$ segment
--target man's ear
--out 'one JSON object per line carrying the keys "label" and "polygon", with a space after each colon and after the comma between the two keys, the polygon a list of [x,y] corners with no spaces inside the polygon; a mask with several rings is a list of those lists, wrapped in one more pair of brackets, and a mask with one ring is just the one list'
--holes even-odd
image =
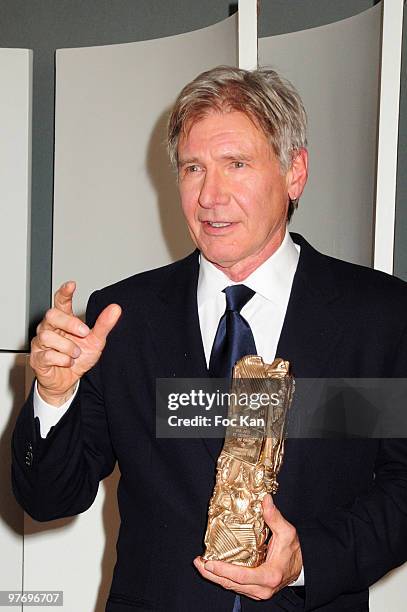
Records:
{"label": "man's ear", "polygon": [[308,176],[308,150],[302,147],[295,155],[290,168],[287,174],[287,190],[290,199],[294,201],[299,199],[304,189]]}

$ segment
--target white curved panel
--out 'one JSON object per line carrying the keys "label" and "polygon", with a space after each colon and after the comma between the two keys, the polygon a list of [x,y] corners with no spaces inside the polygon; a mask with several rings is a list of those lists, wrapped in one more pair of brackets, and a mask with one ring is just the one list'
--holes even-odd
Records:
{"label": "white curved panel", "polygon": [[380,54],[381,8],[381,4],[348,19],[317,28],[266,38],[259,39],[259,65],[271,65],[292,81],[301,93],[309,116],[310,177],[298,210],[293,217],[292,229],[303,233],[319,250],[346,260],[367,265],[372,265],[374,208]]}
{"label": "white curved panel", "polygon": [[8,323],[0,326],[0,349],[12,351],[26,349],[27,344],[29,268],[29,233],[31,178],[31,143],[32,51],[24,49],[0,49],[0,194],[1,212],[0,235],[0,259],[1,265],[0,300],[2,319]]}
{"label": "white curved panel", "polygon": [[201,30],[162,39],[110,46],[61,50],[57,52],[56,96],[55,203],[54,223],[53,278],[54,288],[67,279],[77,279],[79,308],[83,309],[90,291],[142,270],[165,264],[189,252],[192,247],[179,207],[174,173],[170,169],[164,143],[167,113],[182,86],[202,71],[219,64],[237,64],[237,21],[235,15],[225,21]]}
{"label": "white curved panel", "polygon": [[[53,290],[64,280],[74,278],[78,286],[77,311],[83,311],[90,291],[145,269],[165,264],[185,254],[193,248],[179,208],[175,176],[170,169],[164,143],[167,112],[182,86],[200,72],[219,64],[237,64],[237,15],[211,27],[174,37],[121,45],[61,50],[57,52],[56,102],[55,188],[53,263]],[[84,514],[72,520],[39,524],[27,517],[25,523],[25,588],[43,587],[64,590],[64,602],[68,612],[79,610],[103,612],[115,557],[115,545],[119,521],[115,496],[118,470],[103,483],[93,506]]]}

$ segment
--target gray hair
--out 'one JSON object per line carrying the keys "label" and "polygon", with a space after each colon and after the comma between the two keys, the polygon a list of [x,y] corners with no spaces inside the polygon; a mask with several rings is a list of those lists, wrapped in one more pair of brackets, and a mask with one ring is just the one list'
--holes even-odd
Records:
{"label": "gray hair", "polygon": [[171,163],[176,168],[178,161],[178,145],[181,132],[186,134],[192,125],[212,111],[225,112],[233,110],[243,112],[259,126],[268,138],[276,156],[279,160],[282,172],[286,173],[289,169],[296,152],[307,145],[306,133],[307,117],[301,98],[292,84],[273,70],[264,68],[252,71],[226,66],[220,66],[199,75],[182,89],[176,101],[169,119],[167,143]]}

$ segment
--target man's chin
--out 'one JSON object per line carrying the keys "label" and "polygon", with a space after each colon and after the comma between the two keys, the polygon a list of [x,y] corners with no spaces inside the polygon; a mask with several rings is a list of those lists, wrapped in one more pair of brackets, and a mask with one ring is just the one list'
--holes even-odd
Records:
{"label": "man's chin", "polygon": [[205,259],[215,266],[220,270],[224,271],[225,273],[239,262],[239,259],[234,259],[229,256],[221,255],[217,253],[207,252],[200,250]]}
{"label": "man's chin", "polygon": [[234,257],[229,253],[220,252],[209,249],[203,249],[199,249],[207,261],[208,261],[217,267],[221,269],[227,269],[231,267],[239,261],[239,257]]}

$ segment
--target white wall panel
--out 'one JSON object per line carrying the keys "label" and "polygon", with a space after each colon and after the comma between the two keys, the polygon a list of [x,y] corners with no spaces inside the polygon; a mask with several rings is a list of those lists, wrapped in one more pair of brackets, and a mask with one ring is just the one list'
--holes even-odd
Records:
{"label": "white wall panel", "polygon": [[387,611],[396,612],[405,612],[406,608],[406,595],[407,573],[407,567],[404,565],[390,573],[373,586],[370,590],[370,612],[383,612]]}
{"label": "white wall panel", "polygon": [[[291,228],[301,233],[322,251],[340,258],[365,265],[372,265],[373,251],[374,204],[375,195],[379,92],[381,26],[382,6],[379,4],[371,9],[348,19],[317,28],[259,40],[259,64],[273,66],[294,83],[302,95],[309,117],[310,177],[299,207],[295,213]],[[370,595],[371,612],[404,612],[407,569],[405,565],[391,573],[372,587]]]}
{"label": "white wall panel", "polygon": [[259,39],[259,64],[273,66],[294,83],[302,95],[309,117],[310,176],[298,209],[293,218],[292,229],[301,233],[315,246],[324,252],[346,260],[367,265],[372,265],[377,128],[380,60],[381,4],[348,19],[317,28],[266,38]]}
{"label": "white wall panel", "polygon": [[392,274],[393,270],[396,207],[397,170],[400,90],[402,39],[404,0],[384,0],[383,5],[380,104],[377,169],[375,234],[374,267],[385,272]]}
{"label": "white wall panel", "polygon": [[23,49],[0,49],[0,208],[1,212],[0,235],[0,303],[3,321],[7,321],[7,325],[0,325],[0,350],[18,350],[25,349],[27,344],[28,294],[29,220],[31,181],[31,97],[32,51]]}
{"label": "white wall panel", "polygon": [[238,24],[239,42],[238,46],[239,50],[239,68],[250,70],[256,69],[258,64],[258,0],[239,0],[238,5]]}
{"label": "white wall panel", "polygon": [[[53,250],[53,290],[64,280],[74,278],[78,285],[77,311],[83,311],[89,294],[92,290],[145,269],[164,264],[187,253],[192,247],[181,217],[176,190],[175,176],[169,167],[164,142],[167,112],[180,88],[201,71],[219,64],[237,64],[237,21],[235,15],[224,22],[190,33],[163,39],[103,47],[68,49],[57,52],[54,243]],[[76,518],[40,524],[25,516],[25,587],[64,590],[65,611],[103,612],[115,559],[115,546],[119,521],[115,496],[118,475],[118,471],[104,481],[93,506],[85,513]]]}
{"label": "white wall panel", "polygon": [[[9,591],[14,590],[21,591],[23,574],[23,511],[18,505],[12,493],[10,475],[10,468],[11,458],[10,453],[11,437],[16,418],[19,410],[24,401],[25,356],[21,354],[5,353],[0,353],[0,569],[0,591]],[[20,609],[15,607],[6,606],[1,608],[5,612],[11,612]]]}
{"label": "white wall panel", "polygon": [[[116,491],[119,472],[117,468],[115,472],[103,482],[95,501],[89,510],[77,517],[41,523],[35,521],[25,513],[24,518],[24,584],[26,590],[53,590],[64,591],[64,612],[104,612],[110,586],[114,564],[116,559],[115,548],[119,525],[119,518],[116,501]],[[39,612],[47,612],[49,607],[39,606],[35,609]]]}
{"label": "white wall panel", "polygon": [[110,46],[61,50],[57,52],[56,96],[55,201],[53,262],[53,288],[69,278],[77,280],[79,309],[83,309],[90,291],[145,269],[165,264],[186,254],[192,247],[179,207],[174,173],[170,169],[164,143],[166,122],[169,109],[182,86],[203,70],[219,64],[237,64],[237,21],[235,15],[223,22],[191,33],[155,40]]}

